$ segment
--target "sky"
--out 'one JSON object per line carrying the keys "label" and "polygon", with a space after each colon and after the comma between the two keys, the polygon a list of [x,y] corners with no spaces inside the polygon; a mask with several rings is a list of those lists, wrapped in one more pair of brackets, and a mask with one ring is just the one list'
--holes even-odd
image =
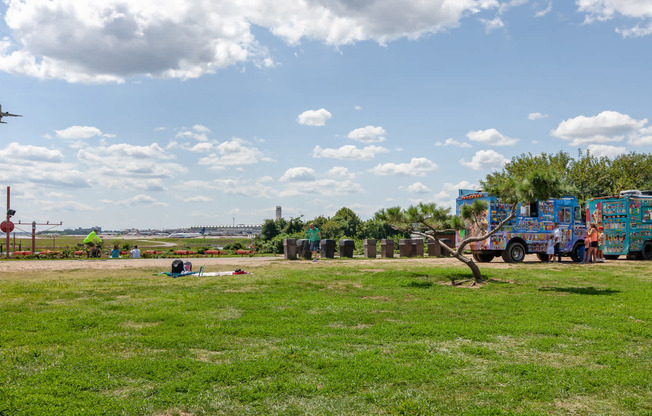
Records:
{"label": "sky", "polygon": [[382,208],[428,202],[452,208],[459,188],[476,188],[481,180],[517,155],[585,151],[608,158],[632,151],[648,153],[652,148],[652,0],[409,0],[218,0],[0,0],[0,101],[3,111],[24,115],[0,125],[0,192],[10,186],[14,222],[63,222],[63,228],[100,226],[112,230],[179,228],[212,225],[257,224],[275,216],[275,207],[281,205],[284,218],[332,216],[342,207],[349,207],[365,220]]}

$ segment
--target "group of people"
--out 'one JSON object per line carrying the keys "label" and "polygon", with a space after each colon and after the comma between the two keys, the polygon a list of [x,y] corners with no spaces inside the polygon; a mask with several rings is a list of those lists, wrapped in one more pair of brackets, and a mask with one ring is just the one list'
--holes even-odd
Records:
{"label": "group of people", "polygon": [[604,263],[604,250],[606,243],[606,237],[603,231],[603,227],[599,226],[595,223],[590,223],[585,238],[585,246],[584,255],[579,262],[584,264],[598,262]]}
{"label": "group of people", "polygon": [[[604,250],[606,242],[606,237],[603,231],[603,227],[599,226],[595,223],[590,223],[584,238],[585,245],[580,252],[580,263],[583,264],[598,262],[604,263]],[[561,246],[562,234],[561,230],[555,222],[553,233],[549,236],[546,253],[550,263],[554,262],[555,256],[557,256],[558,262],[561,263]]]}

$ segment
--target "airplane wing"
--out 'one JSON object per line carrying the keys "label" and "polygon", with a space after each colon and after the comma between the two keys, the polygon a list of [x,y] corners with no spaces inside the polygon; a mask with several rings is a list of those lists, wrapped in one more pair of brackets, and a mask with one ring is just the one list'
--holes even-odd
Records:
{"label": "airplane wing", "polygon": [[3,117],[7,116],[16,117],[22,117],[22,115],[18,115],[9,113],[2,113],[1,116]]}

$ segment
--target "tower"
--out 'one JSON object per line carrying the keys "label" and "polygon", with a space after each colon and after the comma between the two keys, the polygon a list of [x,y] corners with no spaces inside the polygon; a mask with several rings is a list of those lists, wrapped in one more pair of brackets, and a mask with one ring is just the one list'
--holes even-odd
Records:
{"label": "tower", "polygon": [[276,220],[280,220],[278,219],[282,218],[282,210],[281,206],[276,206]]}

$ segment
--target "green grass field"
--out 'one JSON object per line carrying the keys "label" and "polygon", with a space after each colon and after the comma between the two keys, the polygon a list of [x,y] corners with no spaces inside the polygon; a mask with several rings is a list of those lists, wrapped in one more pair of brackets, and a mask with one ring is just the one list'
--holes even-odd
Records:
{"label": "green grass field", "polygon": [[254,274],[241,276],[173,278],[153,275],[157,269],[0,274],[0,415],[355,415],[652,415],[652,263],[623,262],[604,266],[523,264],[503,269],[484,267],[485,276],[498,280],[478,288],[450,287],[448,276],[466,277],[467,268],[438,265],[437,260],[415,264],[399,260],[380,263],[336,260],[315,263],[276,261],[249,270]]}

